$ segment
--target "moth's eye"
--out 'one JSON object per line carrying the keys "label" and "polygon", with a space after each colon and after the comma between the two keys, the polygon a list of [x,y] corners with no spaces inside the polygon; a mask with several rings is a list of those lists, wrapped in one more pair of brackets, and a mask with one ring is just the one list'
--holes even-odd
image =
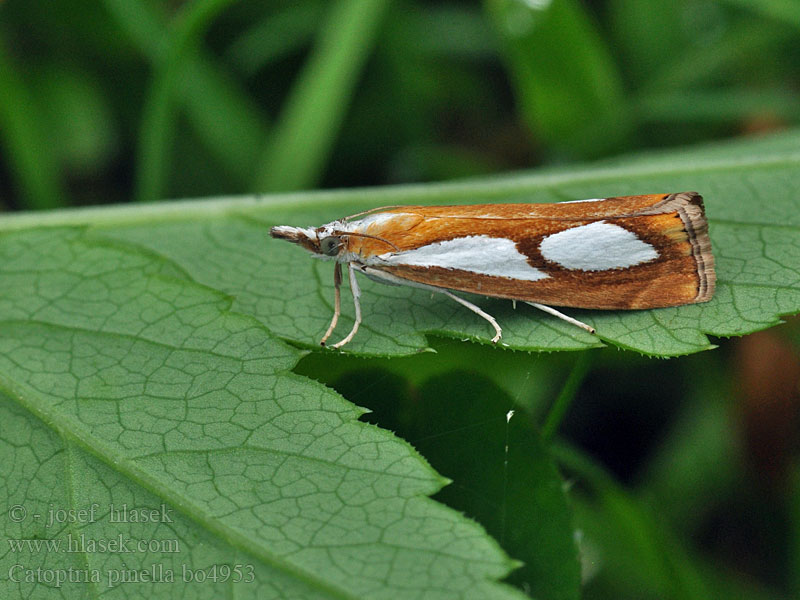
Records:
{"label": "moth's eye", "polygon": [[320,240],[320,248],[322,253],[328,256],[336,256],[341,248],[342,242],[340,237],[334,236],[330,236],[324,238]]}

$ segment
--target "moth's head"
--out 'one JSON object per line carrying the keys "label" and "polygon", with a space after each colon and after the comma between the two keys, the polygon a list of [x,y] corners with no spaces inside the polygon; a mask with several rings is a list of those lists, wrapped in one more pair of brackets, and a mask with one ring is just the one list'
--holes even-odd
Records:
{"label": "moth's head", "polygon": [[276,226],[271,228],[270,233],[273,238],[281,239],[298,244],[315,254],[325,257],[336,257],[345,248],[345,243],[342,237],[334,232],[333,223],[317,228],[303,228],[288,226]]}

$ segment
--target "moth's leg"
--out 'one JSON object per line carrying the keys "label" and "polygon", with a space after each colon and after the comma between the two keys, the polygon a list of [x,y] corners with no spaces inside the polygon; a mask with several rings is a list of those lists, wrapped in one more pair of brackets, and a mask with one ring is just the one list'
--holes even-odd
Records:
{"label": "moth's leg", "polygon": [[583,329],[592,334],[596,333],[595,328],[573,318],[568,316],[549,306],[533,302],[525,302],[528,304],[563,320],[567,322]]}
{"label": "moth's leg", "polygon": [[351,341],[357,332],[362,319],[360,303],[360,289],[356,280],[355,269],[352,263],[348,263],[349,278],[350,286],[353,298],[355,311],[355,319],[353,327],[349,334],[339,342],[333,345],[332,348],[339,348]]}
{"label": "moth's leg", "polygon": [[387,283],[395,285],[405,285],[427,290],[432,292],[444,294],[471,310],[489,322],[495,330],[496,334],[491,340],[494,344],[501,339],[502,331],[496,320],[490,315],[482,310],[477,306],[468,301],[461,298],[444,289],[432,286],[407,281],[376,268],[364,266],[360,267],[365,274],[371,278]]}
{"label": "moth's leg", "polygon": [[341,310],[341,294],[340,289],[342,281],[341,263],[337,262],[336,261],[334,271],[335,299],[334,313],[328,329],[320,341],[320,345],[324,346],[327,340],[333,332],[335,330]]}
{"label": "moth's leg", "polygon": [[457,296],[446,290],[437,290],[466,307],[486,320],[492,325],[495,330],[496,334],[492,339],[492,343],[496,343],[501,339],[502,331],[496,320],[492,316],[485,312],[477,306],[466,300]]}

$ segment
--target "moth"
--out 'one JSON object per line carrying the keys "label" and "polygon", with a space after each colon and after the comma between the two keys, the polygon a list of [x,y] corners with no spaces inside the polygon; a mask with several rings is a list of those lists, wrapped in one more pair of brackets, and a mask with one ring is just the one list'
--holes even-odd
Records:
{"label": "moth", "polygon": [[342,263],[347,265],[356,318],[350,333],[331,347],[338,348],[352,341],[362,320],[357,273],[382,283],[409,286],[442,293],[489,321],[495,331],[492,343],[501,340],[502,330],[496,320],[476,305],[452,292],[457,291],[527,303],[593,333],[595,329],[558,311],[551,306],[609,310],[649,309],[704,302],[713,297],[716,278],[702,196],[695,192],[626,196],[542,204],[488,204],[445,206],[394,206],[374,209],[316,227],[274,226],[270,236],[299,244],[319,257],[335,260],[334,275],[335,298],[333,318],[320,343],[324,346],[336,327],[341,310]]}

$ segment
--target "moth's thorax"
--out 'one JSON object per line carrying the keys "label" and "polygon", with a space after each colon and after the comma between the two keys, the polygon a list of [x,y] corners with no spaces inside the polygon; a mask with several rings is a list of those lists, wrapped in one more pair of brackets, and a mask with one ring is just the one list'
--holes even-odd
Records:
{"label": "moth's thorax", "polygon": [[354,235],[345,236],[345,250],[351,255],[355,255],[364,260],[380,255],[405,250],[420,244],[414,231],[424,219],[420,215],[401,212],[385,211],[369,215],[359,220],[342,223],[342,230]]}

